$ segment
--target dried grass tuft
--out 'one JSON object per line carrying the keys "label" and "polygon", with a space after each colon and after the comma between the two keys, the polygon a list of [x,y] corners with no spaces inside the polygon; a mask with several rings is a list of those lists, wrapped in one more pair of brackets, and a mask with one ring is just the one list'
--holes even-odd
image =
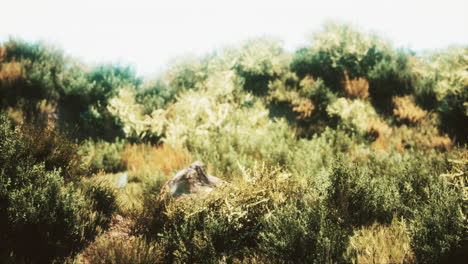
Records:
{"label": "dried grass tuft", "polygon": [[424,110],[419,107],[415,104],[410,96],[406,96],[402,97],[393,97],[394,108],[393,113],[396,117],[399,122],[403,122],[418,123],[426,117],[428,113]]}
{"label": "dried grass tuft", "polygon": [[21,63],[14,61],[6,63],[4,63],[0,64],[0,80],[13,81],[24,77],[25,71]]}
{"label": "dried grass tuft", "polygon": [[345,80],[343,81],[343,85],[347,95],[352,98],[357,98],[365,100],[369,97],[369,83],[366,79],[361,77],[350,80],[348,74],[345,70],[344,75]]}
{"label": "dried grass tuft", "polygon": [[156,146],[149,144],[133,144],[125,146],[123,157],[124,164],[128,168],[130,172],[134,172],[138,174],[142,174],[153,173],[160,170],[166,175],[168,176],[173,172],[185,168],[192,162],[192,158],[187,149],[179,147],[174,147],[169,144],[167,144]]}
{"label": "dried grass tuft", "polygon": [[390,263],[394,264],[399,263],[411,263],[415,261],[414,253],[411,248],[411,240],[405,222],[400,222],[395,220],[388,226],[375,223],[372,226],[364,227],[356,231],[350,240],[350,244],[347,251],[348,255],[352,257],[354,263]]}

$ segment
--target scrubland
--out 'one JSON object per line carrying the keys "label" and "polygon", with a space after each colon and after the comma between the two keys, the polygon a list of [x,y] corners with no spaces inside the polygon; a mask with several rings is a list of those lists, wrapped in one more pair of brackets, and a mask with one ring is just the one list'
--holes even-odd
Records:
{"label": "scrubland", "polygon": [[[284,51],[281,41],[267,38],[251,39],[207,56],[176,58],[162,74],[148,81],[138,77],[131,68],[120,65],[87,66],[42,43],[30,43],[13,39],[0,45],[0,262],[6,263],[462,263],[467,257],[467,204],[468,46],[459,46],[421,54],[393,47],[390,42],[378,36],[368,35],[348,25],[329,23],[312,36],[310,44],[292,53]],[[212,192],[186,196],[181,199],[160,199],[166,181],[195,160],[203,161],[211,174],[230,183]]]}

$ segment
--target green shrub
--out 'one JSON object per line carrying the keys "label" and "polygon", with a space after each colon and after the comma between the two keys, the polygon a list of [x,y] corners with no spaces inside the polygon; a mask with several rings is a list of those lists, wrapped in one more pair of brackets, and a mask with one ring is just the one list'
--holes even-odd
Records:
{"label": "green shrub", "polygon": [[282,43],[279,41],[263,38],[246,41],[240,48],[234,52],[236,59],[233,68],[237,74],[245,79],[244,89],[258,95],[266,95],[268,92],[268,83],[276,77],[288,70],[289,58],[288,54],[283,51]]}
{"label": "green shrub", "polygon": [[343,219],[345,223],[355,226],[370,224],[375,221],[386,224],[390,223],[393,217],[404,217],[410,224],[409,228],[412,240],[412,248],[418,262],[425,263],[440,260],[447,253],[458,247],[463,233],[462,199],[461,194],[451,187],[440,175],[450,168],[446,156],[432,152],[411,152],[406,153],[385,155],[372,155],[362,159],[355,160],[351,163],[345,159],[338,160],[330,176],[330,184],[328,188],[328,197],[330,210],[335,210],[336,217]]}
{"label": "green shrub", "polygon": [[125,170],[125,168],[122,156],[125,142],[117,140],[112,143],[100,140],[96,142],[92,140],[86,140],[80,145],[79,153],[82,157],[83,163],[93,172],[97,172],[101,170],[109,173],[113,173]]}
{"label": "green shrub", "polygon": [[466,224],[464,227],[464,220],[466,216],[462,211],[462,199],[459,193],[454,192],[452,188],[445,182],[441,182],[425,189],[427,196],[426,200],[414,211],[414,217],[411,222],[412,246],[418,262],[423,263],[435,262],[433,260],[439,260],[451,253],[460,246],[466,229]]}
{"label": "green shrub", "polygon": [[401,96],[410,94],[414,92],[412,84],[413,76],[410,70],[409,71],[408,55],[399,50],[397,53],[378,61],[372,69],[368,72],[367,77],[369,81],[369,90],[371,101],[376,109],[380,110],[386,114],[390,114],[392,109],[392,98],[395,96]]}
{"label": "green shrub", "polygon": [[[56,101],[59,99],[61,88],[59,77],[64,71],[65,60],[62,52],[49,47],[42,43],[38,43],[30,44],[24,41],[18,40],[10,40],[3,44],[5,48],[6,54],[4,59],[4,63],[11,62],[17,62],[22,66],[24,73],[22,77],[17,79],[13,82],[4,80],[0,80],[0,97],[3,105],[15,106],[20,98],[30,102],[24,107],[33,106],[39,101],[45,99],[49,101]],[[34,113],[28,111],[34,109],[26,109],[29,115]]]}
{"label": "green shrub", "polygon": [[312,46],[299,49],[296,53],[291,64],[291,69],[298,74],[301,79],[310,74],[314,78],[320,78],[324,80],[325,84],[335,92],[342,92],[342,79],[344,71],[348,72],[351,79],[358,77],[366,77],[367,73],[383,58],[387,56],[389,51],[388,44],[374,37],[369,36],[360,32],[351,26],[337,23],[326,23],[322,31],[313,35]]}
{"label": "green shrub", "polygon": [[[0,260],[4,262],[9,261],[33,263],[47,263],[57,258],[62,258],[80,249],[88,239],[92,239],[101,230],[100,219],[95,218],[96,210],[88,210],[89,203],[84,196],[76,192],[72,184],[65,185],[65,178],[70,174],[66,170],[70,164],[59,164],[60,159],[55,159],[49,155],[39,155],[34,152],[27,134],[23,134],[18,128],[13,128],[4,115],[0,115],[0,201],[1,205],[0,210]],[[39,145],[44,142],[34,142]]]}
{"label": "green shrub", "polygon": [[466,123],[468,119],[467,103],[468,97],[468,79],[466,75],[466,65],[468,61],[468,47],[454,47],[443,51],[431,53],[425,60],[420,60],[413,66],[413,70],[417,75],[416,84],[416,98],[426,109],[438,112],[441,117],[441,124],[440,129],[448,133],[462,144],[467,142],[467,134],[462,124]]}
{"label": "green shrub", "polygon": [[21,132],[25,135],[23,138],[23,142],[29,154],[36,162],[44,162],[45,169],[49,171],[56,169],[60,169],[60,173],[66,182],[73,181],[77,181],[88,173],[88,171],[82,162],[78,152],[78,146],[70,141],[67,136],[51,126],[40,126],[27,123],[21,126]]}
{"label": "green shrub", "polygon": [[343,261],[344,251],[347,245],[347,237],[349,232],[340,223],[329,216],[328,210],[320,200],[318,195],[304,189],[302,195],[295,193],[299,196],[284,205],[279,205],[266,216],[263,221],[264,227],[259,235],[260,239],[258,245],[261,254],[285,263],[334,263]]}

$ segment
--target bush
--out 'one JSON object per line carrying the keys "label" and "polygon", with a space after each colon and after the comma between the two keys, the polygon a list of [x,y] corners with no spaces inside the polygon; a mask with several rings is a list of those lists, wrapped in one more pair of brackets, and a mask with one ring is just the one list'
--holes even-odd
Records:
{"label": "bush", "polygon": [[[72,184],[65,185],[65,178],[71,173],[64,170],[71,164],[61,164],[51,155],[39,155],[29,149],[33,149],[27,135],[22,134],[18,128],[14,129],[5,116],[0,115],[0,201],[1,205],[0,210],[0,232],[1,236],[0,245],[0,261],[5,261],[47,263],[57,258],[61,258],[77,251],[85,244],[88,239],[92,239],[101,229],[100,220],[92,217],[96,210],[87,210],[88,203],[83,195],[76,192]],[[35,142],[40,146],[41,142]]]}
{"label": "bush", "polygon": [[267,39],[254,39],[245,42],[239,50],[235,51],[236,62],[233,67],[237,74],[245,79],[244,89],[258,95],[266,95],[268,92],[268,83],[275,78],[287,70],[289,62],[288,54],[284,52],[279,41]]}
{"label": "bush", "polygon": [[66,182],[73,181],[77,181],[88,174],[88,170],[82,163],[81,157],[79,155],[78,146],[70,141],[67,137],[52,126],[40,126],[28,123],[26,123],[20,127],[21,131],[24,134],[23,141],[26,150],[37,163],[44,162],[45,169],[49,171],[56,169],[60,170],[60,173]]}
{"label": "bush", "polygon": [[[3,63],[0,62],[4,78],[0,78],[0,96],[2,99],[2,104],[9,106],[15,106],[19,99],[24,99],[31,103],[24,106],[34,105],[39,101],[44,99],[56,102],[60,96],[61,86],[59,81],[59,77],[64,71],[65,60],[62,52],[49,47],[42,43],[36,43],[32,44],[19,40],[10,40],[3,44],[4,48]],[[33,115],[32,109],[26,109],[29,115]]]}
{"label": "bush", "polygon": [[466,67],[468,55],[468,47],[454,47],[449,49],[431,54],[424,60],[417,61],[413,67],[413,71],[417,73],[416,86],[416,98],[427,110],[435,110],[440,114],[442,122],[440,128],[441,130],[446,132],[457,139],[461,144],[466,143],[468,139],[462,124],[466,123],[468,119],[467,107],[468,93],[468,80],[466,76]]}
{"label": "bush", "polygon": [[309,191],[303,190],[303,195],[299,195],[293,200],[284,205],[279,205],[264,218],[263,225],[264,227],[259,235],[260,239],[258,246],[261,254],[275,260],[280,260],[284,263],[335,263],[343,262],[344,251],[347,245],[348,235],[349,232],[335,219],[331,218],[326,207],[313,192]]}
{"label": "bush", "polygon": [[124,146],[125,142],[117,140],[112,143],[100,140],[95,142],[92,140],[87,140],[82,143],[80,147],[79,152],[82,157],[83,162],[91,171],[95,173],[101,170],[111,173],[122,171],[126,168],[122,158]]}
{"label": "bush", "polygon": [[463,217],[460,213],[462,202],[461,194],[449,186],[447,182],[438,175],[451,168],[445,156],[431,152],[421,153],[416,152],[399,155],[381,156],[373,155],[364,160],[358,159],[351,163],[341,160],[335,166],[330,176],[328,195],[330,210],[335,210],[336,217],[342,218],[344,222],[354,226],[368,225],[376,221],[388,225],[394,217],[403,217],[408,221],[412,242],[411,246],[418,262],[425,263],[440,260],[448,252],[458,247],[462,237],[463,223]]}
{"label": "bush", "polygon": [[350,131],[362,134],[367,130],[368,124],[371,120],[376,118],[377,114],[372,106],[368,102],[357,99],[355,100],[351,100],[344,98],[339,98],[327,106],[327,112],[330,117],[339,117],[339,123],[346,129]]}
{"label": "bush", "polygon": [[375,65],[369,72],[367,76],[369,83],[369,90],[371,101],[375,108],[386,114],[391,113],[392,107],[392,96],[401,96],[410,94],[414,92],[412,84],[413,76],[409,68],[408,55],[401,51],[399,51],[379,61]]}
{"label": "bush", "polygon": [[351,79],[358,77],[366,77],[370,70],[383,58],[388,56],[389,50],[388,45],[379,39],[367,36],[351,26],[337,23],[325,23],[323,31],[314,34],[311,46],[303,48],[297,51],[291,64],[291,69],[298,74],[301,79],[310,74],[314,78],[320,78],[324,80],[325,84],[335,92],[342,92],[342,77],[345,70]]}

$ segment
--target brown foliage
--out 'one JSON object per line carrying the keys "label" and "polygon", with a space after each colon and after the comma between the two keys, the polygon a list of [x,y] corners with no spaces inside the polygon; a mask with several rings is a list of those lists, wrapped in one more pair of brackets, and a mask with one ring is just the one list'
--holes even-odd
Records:
{"label": "brown foliage", "polygon": [[315,107],[313,103],[310,99],[304,98],[300,98],[293,103],[293,111],[299,114],[299,116],[297,116],[297,119],[305,119],[309,118],[312,114]]}
{"label": "brown foliage", "polygon": [[0,64],[0,80],[13,81],[21,78],[24,77],[25,71],[21,63],[14,61],[6,63],[4,63]]}
{"label": "brown foliage", "polygon": [[65,135],[54,129],[54,126],[41,126],[36,124],[26,123],[21,126],[22,131],[25,135],[25,142],[29,151],[31,156],[37,161],[43,161],[45,166],[46,170],[61,169],[61,173],[66,181],[71,181],[76,180],[83,176],[87,175],[88,171],[82,166],[82,162],[78,154],[78,146],[70,141]]}
{"label": "brown foliage", "polygon": [[345,70],[344,74],[344,78],[345,78],[343,82],[344,89],[349,97],[354,98],[367,99],[369,96],[369,83],[366,79],[361,77],[350,80],[348,74]]}
{"label": "brown foliage", "polygon": [[410,96],[406,96],[402,97],[393,97],[392,102],[393,100],[394,108],[393,113],[396,117],[399,122],[404,122],[404,121],[412,123],[417,123],[424,119],[427,115],[427,111],[423,110],[414,103]]}
{"label": "brown foliage", "polygon": [[386,150],[388,150],[391,145],[390,139],[392,132],[392,128],[384,121],[378,118],[370,120],[370,121],[368,125],[367,132],[371,136],[375,137],[375,140],[371,147],[375,149]]}
{"label": "brown foliage", "polygon": [[1,63],[4,59],[6,55],[6,48],[2,46],[0,46],[0,61]]}
{"label": "brown foliage", "polygon": [[430,143],[430,147],[440,150],[450,150],[452,146],[452,142],[450,138],[446,135],[442,135],[444,136],[435,136],[431,137]]}

